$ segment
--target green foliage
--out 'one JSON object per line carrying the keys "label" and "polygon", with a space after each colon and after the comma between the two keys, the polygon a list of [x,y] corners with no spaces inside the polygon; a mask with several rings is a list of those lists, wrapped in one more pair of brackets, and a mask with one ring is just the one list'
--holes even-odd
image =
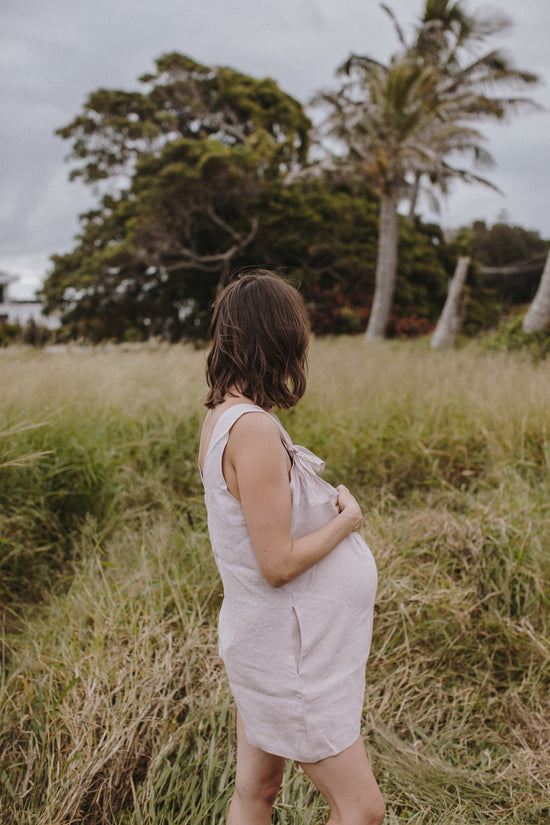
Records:
{"label": "green foliage", "polygon": [[[288,185],[274,184],[262,191],[259,202],[261,221],[256,238],[247,250],[243,260],[246,266],[263,261],[269,267],[287,272],[301,282],[313,329],[316,334],[352,334],[364,331],[368,319],[374,286],[379,206],[374,195],[358,184],[324,181],[301,181]],[[447,266],[452,268],[454,249],[449,248],[439,227],[416,220],[414,224],[403,219],[400,223],[399,247],[400,251],[394,309],[388,333],[411,338],[429,332],[439,315],[446,297],[448,273]]]}
{"label": "green foliage", "polygon": [[524,229],[521,227],[499,222],[490,227],[481,221],[476,221],[468,231],[471,235],[471,244],[476,262],[492,271],[481,274],[482,283],[488,288],[494,291],[502,311],[508,311],[511,306],[525,304],[532,300],[537,290],[549,243],[543,240],[537,232]]}
{"label": "green foliage", "polygon": [[377,217],[377,198],[363,187],[359,189],[349,184],[327,180],[301,180],[287,185],[281,182],[271,184],[260,192],[258,205],[261,221],[257,236],[247,253],[249,260],[264,260],[267,267],[276,268],[283,267],[293,272],[304,282],[317,281],[324,287],[333,285],[335,279],[347,287],[362,280],[372,284],[376,247]]}
{"label": "green foliage", "polygon": [[156,72],[139,78],[145,91],[128,92],[120,90],[100,89],[90,94],[81,113],[71,123],[56,132],[60,137],[73,140],[72,159],[86,162],[73,170],[72,177],[83,177],[85,182],[92,183],[123,173],[131,175],[137,159],[154,154],[174,139],[217,140],[227,146],[248,144],[255,146],[268,169],[291,168],[296,161],[304,158],[308,144],[310,123],[299,103],[281,91],[272,79],[257,80],[230,68],[204,66],[179,53],[169,53],[156,60]]}
{"label": "green foliage", "polygon": [[499,326],[498,330],[484,340],[484,346],[490,351],[525,352],[536,362],[545,359],[550,353],[550,334],[546,332],[524,333],[523,328],[523,316],[517,316]]}
{"label": "green foliage", "polygon": [[96,342],[106,338],[125,339],[126,328],[132,328],[139,337],[160,336],[173,340],[204,333],[211,303],[217,284],[230,262],[249,242],[257,229],[251,206],[260,186],[256,158],[249,146],[227,146],[215,141],[182,139],[170,142],[157,156],[143,157],[137,165],[129,191],[116,199],[109,196],[103,200],[103,209],[88,214],[79,247],[66,255],[54,258],[55,268],[45,283],[44,292],[50,309],[62,301],[67,325],[76,324],[79,333]]}
{"label": "green foliage", "polygon": [[24,327],[21,333],[21,341],[25,344],[36,347],[40,347],[52,341],[55,337],[54,332],[43,325],[36,323],[32,317]]}
{"label": "green foliage", "polygon": [[13,324],[4,321],[0,323],[0,346],[5,346],[18,340],[21,334],[21,326],[17,323]]}
{"label": "green foliage", "polygon": [[543,240],[538,232],[502,222],[498,222],[489,227],[482,221],[475,221],[471,228],[473,249],[479,263],[491,267],[505,267],[518,262],[524,262],[547,252],[547,242]]}
{"label": "green foliage", "polygon": [[247,251],[242,263],[249,267],[262,261],[265,266],[290,274],[301,285],[314,331],[317,335],[360,332],[366,320],[374,276],[378,208],[375,197],[367,191],[357,191],[348,184],[302,180],[289,185],[273,184],[263,190],[257,203],[261,218],[257,236]]}
{"label": "green foliage", "polygon": [[14,323],[10,323],[5,321],[0,321],[0,347],[16,343],[21,343],[36,347],[40,347],[53,340],[55,336],[54,332],[49,329],[45,326],[38,324],[31,318],[26,324],[22,325],[18,322]]}
{"label": "green foliage", "polygon": [[80,163],[72,174],[92,185],[109,178],[120,191],[115,196],[108,190],[97,208],[82,217],[82,230],[74,251],[52,257],[54,267],[43,288],[48,310],[61,309],[66,328],[95,342],[107,338],[123,340],[129,327],[138,338],[158,335],[172,340],[204,334],[210,302],[231,268],[256,234],[258,218],[253,205],[262,186],[288,172],[305,158],[311,125],[300,104],[280,90],[272,79],[257,80],[228,68],[203,66],[175,52],[158,59],[156,73],[142,77],[143,93],[101,89],[89,96],[80,115],[57,134],[73,141],[72,159]]}
{"label": "green foliage", "polygon": [[399,241],[399,257],[396,283],[394,315],[399,316],[396,307],[401,309],[404,315],[415,314],[435,324],[446,299],[448,275],[447,264],[449,257],[441,228],[432,224],[423,224],[418,218],[414,224],[403,219],[400,224]]}

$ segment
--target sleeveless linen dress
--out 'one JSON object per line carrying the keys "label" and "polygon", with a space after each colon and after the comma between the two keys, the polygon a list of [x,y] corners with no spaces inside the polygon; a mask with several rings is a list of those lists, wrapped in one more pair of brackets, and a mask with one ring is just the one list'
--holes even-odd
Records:
{"label": "sleeveless linen dress", "polygon": [[261,412],[275,420],[292,463],[290,487],[292,506],[291,536],[293,540],[316,530],[335,516],[337,490],[319,477],[325,464],[304,447],[294,445],[276,416],[254,405],[243,403],[227,408],[216,422],[204,461],[202,474],[211,544],[224,589],[224,597],[219,617],[219,650],[249,743],[269,753],[304,762],[314,762],[345,750],[359,737],[365,685],[365,668],[370,648],[377,573],[374,559],[365,541],[354,531],[322,560],[279,589],[270,585],[261,572],[249,536],[241,504],[229,492],[222,471],[222,459],[231,428],[244,413]]}

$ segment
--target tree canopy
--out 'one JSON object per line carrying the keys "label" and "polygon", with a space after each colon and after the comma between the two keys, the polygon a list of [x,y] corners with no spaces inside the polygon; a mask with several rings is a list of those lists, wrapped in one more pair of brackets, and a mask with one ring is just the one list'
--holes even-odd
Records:
{"label": "tree canopy", "polygon": [[81,114],[57,133],[72,143],[71,160],[76,164],[71,174],[93,185],[104,185],[99,207],[82,216],[82,231],[72,252],[53,257],[54,267],[43,288],[48,310],[60,307],[67,321],[94,327],[96,336],[117,335],[127,326],[176,337],[202,326],[213,296],[256,233],[259,220],[254,206],[262,186],[283,176],[305,159],[311,124],[300,103],[280,90],[272,79],[257,80],[229,68],[204,66],[176,52],[156,60],[157,72],[139,78],[146,90],[137,92],[101,89],[89,95]]}
{"label": "tree canopy", "polygon": [[132,175],[138,158],[157,154],[168,144],[180,139],[204,140],[213,139],[227,147],[249,145],[262,160],[263,171],[277,174],[304,160],[307,152],[311,124],[300,103],[280,90],[275,81],[269,78],[258,80],[226,67],[208,67],[178,53],[171,53],[156,59],[156,71],[138,78],[145,90],[132,92],[102,88],[90,94],[81,113],[71,123],[56,131],[59,136],[73,141],[70,159],[83,162],[72,170],[71,177],[82,177],[85,182],[92,183],[119,175]]}

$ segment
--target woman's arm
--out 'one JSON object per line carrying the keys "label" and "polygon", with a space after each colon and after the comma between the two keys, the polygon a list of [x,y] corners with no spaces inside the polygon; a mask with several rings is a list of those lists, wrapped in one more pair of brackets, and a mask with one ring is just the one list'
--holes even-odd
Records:
{"label": "woman's arm", "polygon": [[272,586],[280,587],[311,567],[329,553],[350,533],[360,527],[362,514],[358,503],[344,486],[338,488],[337,510],[333,519],[315,532],[291,541],[291,504],[287,457],[275,422],[262,413],[248,413],[240,418],[232,428],[224,455],[224,473],[230,492],[241,501],[251,540],[261,571]]}

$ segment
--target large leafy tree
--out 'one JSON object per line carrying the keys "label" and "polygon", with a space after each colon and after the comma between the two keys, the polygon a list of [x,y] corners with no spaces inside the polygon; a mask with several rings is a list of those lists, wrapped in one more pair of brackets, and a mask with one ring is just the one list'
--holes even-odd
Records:
{"label": "large leafy tree", "polygon": [[95,339],[124,336],[129,330],[142,336],[154,334],[175,339],[204,327],[210,302],[229,271],[231,264],[246,247],[256,232],[258,220],[252,206],[260,184],[256,156],[246,147],[226,147],[214,141],[179,140],[167,145],[158,155],[144,156],[137,164],[129,189],[117,196],[104,195],[100,208],[83,216],[83,229],[76,248],[68,254],[53,256],[54,268],[43,288],[50,307],[62,306],[67,322],[73,322],[81,332]]}
{"label": "large leafy tree", "polygon": [[397,267],[398,205],[408,197],[413,203],[412,216],[420,183],[424,177],[445,192],[450,179],[459,177],[468,182],[490,183],[470,169],[458,167],[449,160],[465,152],[475,164],[490,163],[490,157],[483,147],[483,137],[475,126],[476,122],[487,117],[501,118],[518,107],[524,98],[491,95],[491,86],[505,87],[511,83],[532,83],[537,79],[534,75],[514,69],[501,53],[493,50],[471,60],[471,48],[503,28],[506,22],[500,17],[496,21],[466,14],[463,3],[446,0],[427,0],[423,17],[417,26],[412,44],[408,44],[392,12],[384,7],[393,17],[402,49],[385,65],[368,57],[352,55],[340,69],[344,79],[336,93],[323,93],[316,99],[329,107],[326,129],[332,138],[340,138],[344,146],[338,160],[342,168],[365,175],[380,196],[380,226],[375,292],[366,338],[378,338],[384,335],[392,305]]}
{"label": "large leafy tree", "polygon": [[66,321],[94,337],[120,336],[130,328],[140,334],[159,333],[174,338],[203,326],[213,296],[254,237],[258,224],[256,202],[263,185],[282,177],[306,158],[310,122],[299,103],[281,91],[273,80],[256,80],[229,68],[203,66],[178,53],[159,58],[156,73],[140,78],[144,91],[99,90],[88,97],[81,114],[58,134],[72,141],[73,175],[102,190],[99,206],[82,217],[82,230],[74,251],[53,257],[54,267],[43,288],[49,309],[61,309]]}
{"label": "large leafy tree", "polygon": [[138,160],[144,156],[157,154],[168,144],[179,139],[214,139],[226,146],[247,145],[255,148],[264,170],[276,174],[290,169],[305,158],[308,146],[310,123],[300,103],[281,91],[272,79],[257,80],[230,68],[205,66],[180,53],[170,53],[156,60],[156,72],[139,77],[144,90],[130,92],[118,90],[100,89],[89,95],[82,112],[68,125],[58,130],[58,135],[73,142],[71,159],[80,163],[71,173],[71,178],[82,177],[86,182],[93,183],[120,175],[131,175]]}

